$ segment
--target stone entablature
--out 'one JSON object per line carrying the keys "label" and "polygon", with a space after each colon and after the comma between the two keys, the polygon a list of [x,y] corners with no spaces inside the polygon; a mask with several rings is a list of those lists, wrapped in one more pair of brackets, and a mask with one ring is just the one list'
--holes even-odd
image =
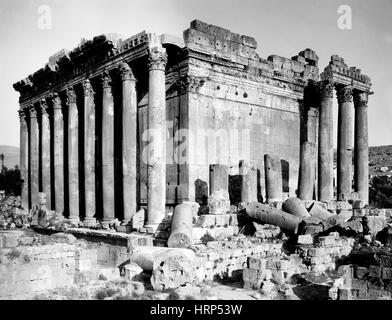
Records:
{"label": "stone entablature", "polygon": [[322,81],[327,80],[333,81],[337,85],[350,86],[354,89],[364,92],[369,92],[371,87],[371,80],[368,76],[361,73],[361,70],[354,67],[349,67],[344,61],[344,59],[336,55],[332,55],[329,64],[320,75]]}

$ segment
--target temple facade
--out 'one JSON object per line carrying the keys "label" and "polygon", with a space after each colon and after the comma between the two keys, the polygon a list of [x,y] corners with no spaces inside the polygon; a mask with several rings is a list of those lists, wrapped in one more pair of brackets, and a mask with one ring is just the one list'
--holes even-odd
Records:
{"label": "temple facade", "polygon": [[[51,57],[45,67],[15,84],[14,88],[20,93],[20,162],[23,206],[30,209],[37,205],[39,192],[47,193],[47,208],[63,214],[73,222],[83,221],[86,226],[94,225],[98,219],[104,225],[117,218],[126,224],[141,206],[147,209],[146,226],[154,227],[160,223],[169,207],[187,201],[204,202],[216,188],[227,188],[232,201],[268,201],[268,187],[264,178],[270,168],[265,161],[265,155],[274,155],[280,170],[277,202],[288,196],[298,196],[304,200],[337,201],[360,200],[364,206],[368,201],[368,148],[367,103],[371,85],[370,79],[354,67],[348,67],[340,57],[332,56],[330,63],[320,75],[318,57],[312,49],[306,49],[289,59],[274,54],[265,59],[258,56],[256,39],[196,20],[183,33],[182,39],[165,34],[159,35],[143,32],[126,39],[112,34],[99,36],[89,41],[85,40],[73,51],[63,50]],[[333,197],[333,123],[332,104],[335,88],[339,105],[337,198]],[[244,191],[242,178],[248,171],[253,177]],[[351,175],[354,155],[354,185]]]}

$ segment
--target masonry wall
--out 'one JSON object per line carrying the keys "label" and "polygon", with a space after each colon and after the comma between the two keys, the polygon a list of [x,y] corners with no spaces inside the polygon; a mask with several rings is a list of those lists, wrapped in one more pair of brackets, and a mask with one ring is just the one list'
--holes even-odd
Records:
{"label": "masonry wall", "polygon": [[2,252],[2,260],[0,266],[0,299],[24,299],[31,298],[38,293],[52,288],[72,286],[74,282],[75,268],[75,246],[66,244],[57,244],[55,245],[48,245],[12,248],[4,248]]}
{"label": "masonry wall", "polygon": [[207,63],[191,59],[190,72],[208,80],[194,93],[189,93],[189,126],[191,134],[189,141],[189,199],[193,198],[197,192],[194,188],[195,181],[199,179],[209,184],[209,165],[216,163],[224,164],[230,166],[232,175],[238,175],[238,164],[240,160],[251,160],[256,162],[259,173],[258,177],[259,195],[265,199],[264,172],[264,154],[275,154],[281,158],[283,170],[284,190],[287,196],[294,196],[296,191],[298,182],[299,156],[301,137],[301,126],[305,127],[308,141],[316,143],[317,139],[317,116],[314,110],[309,112],[307,121],[301,117],[301,102],[296,95],[287,88],[278,89],[253,80],[249,80],[228,74],[230,70],[223,67],[215,68]]}

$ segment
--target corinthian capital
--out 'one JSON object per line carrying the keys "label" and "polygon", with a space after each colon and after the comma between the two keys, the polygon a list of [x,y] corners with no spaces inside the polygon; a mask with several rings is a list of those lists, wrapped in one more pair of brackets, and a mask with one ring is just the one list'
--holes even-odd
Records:
{"label": "corinthian capital", "polygon": [[39,104],[40,110],[42,115],[47,115],[48,113],[48,105],[46,99],[45,100],[44,98],[40,100]]}
{"label": "corinthian capital", "polygon": [[35,105],[30,105],[28,109],[30,116],[30,118],[37,118],[37,111],[34,106]]}
{"label": "corinthian capital", "polygon": [[352,87],[350,86],[340,86],[336,88],[337,92],[338,102],[339,104],[347,102],[352,102]]}
{"label": "corinthian capital", "polygon": [[101,81],[103,89],[111,89],[111,78],[108,72],[106,71],[102,74]]}
{"label": "corinthian capital", "polygon": [[129,66],[126,62],[122,62],[119,66],[119,71],[121,78],[122,81],[135,81],[135,78],[131,69]]}
{"label": "corinthian capital", "polygon": [[320,92],[321,98],[333,98],[333,94],[334,84],[332,80],[326,79],[328,80],[321,81],[320,86]]}
{"label": "corinthian capital", "polygon": [[20,121],[20,122],[24,122],[26,117],[26,114],[24,109],[20,109],[18,110],[18,114]]}
{"label": "corinthian capital", "polygon": [[59,109],[61,109],[61,100],[58,94],[56,93],[54,93],[52,97],[53,107],[54,110]]}
{"label": "corinthian capital", "polygon": [[67,104],[76,103],[76,95],[75,90],[71,87],[70,87],[66,89],[67,103]]}
{"label": "corinthian capital", "polygon": [[88,79],[85,79],[82,84],[83,88],[84,95],[85,97],[88,96],[93,96],[94,94],[94,93],[91,83]]}
{"label": "corinthian capital", "polygon": [[368,99],[369,93],[367,92],[363,92],[355,90],[353,93],[353,97],[354,105],[355,108],[360,107],[367,107],[368,103]]}
{"label": "corinthian capital", "polygon": [[156,51],[151,51],[149,52],[148,63],[149,70],[165,70],[165,69],[167,62],[167,55],[166,53],[161,51],[155,50]]}

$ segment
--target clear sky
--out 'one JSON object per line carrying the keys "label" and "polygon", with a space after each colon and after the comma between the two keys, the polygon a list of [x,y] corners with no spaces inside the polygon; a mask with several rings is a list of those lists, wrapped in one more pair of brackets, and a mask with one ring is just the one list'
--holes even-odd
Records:
{"label": "clear sky", "polygon": [[[18,93],[13,90],[12,84],[41,68],[48,61],[48,57],[63,48],[72,49],[77,46],[81,38],[90,39],[94,36],[104,33],[119,33],[126,38],[143,30],[151,32],[172,34],[182,37],[182,31],[188,27],[191,20],[196,18],[212,24],[224,27],[238,33],[255,37],[258,43],[258,54],[264,58],[271,54],[277,54],[288,58],[309,47],[316,51],[320,58],[319,63],[321,70],[327,65],[332,54],[340,54],[350,66],[356,66],[372,78],[374,95],[369,98],[369,139],[370,145],[392,144],[392,83],[390,74],[392,70],[392,0],[276,0],[95,0],[0,0],[0,37],[1,41],[0,60],[0,144],[19,146]],[[342,30],[338,28],[337,21],[339,17],[338,10],[340,5],[349,5],[352,9],[352,30]],[[47,5],[51,8],[52,24],[50,29],[39,29],[39,20],[42,14],[37,11],[41,5]]]}

